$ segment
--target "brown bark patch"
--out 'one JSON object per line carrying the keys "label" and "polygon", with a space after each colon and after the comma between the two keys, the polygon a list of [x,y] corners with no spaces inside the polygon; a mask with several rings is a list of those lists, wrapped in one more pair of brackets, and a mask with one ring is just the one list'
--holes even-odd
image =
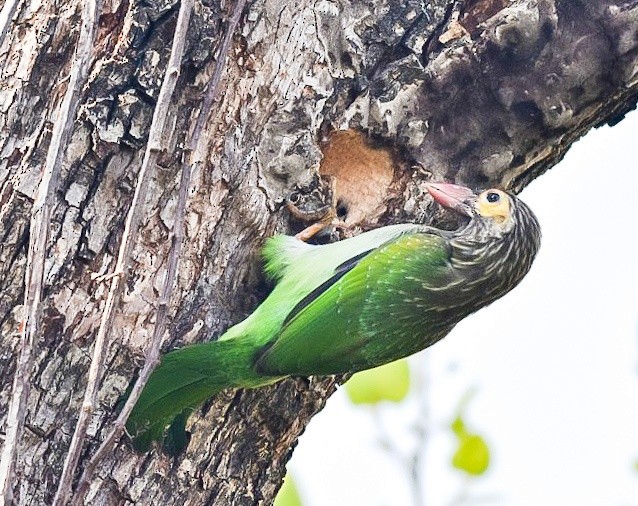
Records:
{"label": "brown bark patch", "polygon": [[371,146],[368,140],[360,133],[353,130],[334,131],[330,136],[328,141],[323,147],[323,158],[320,169],[320,174],[334,178],[335,197],[337,201],[337,208],[341,207],[345,212],[344,221],[349,224],[360,223],[363,219],[367,222],[376,221],[386,209],[386,198],[394,173],[394,164],[390,153],[386,150]]}

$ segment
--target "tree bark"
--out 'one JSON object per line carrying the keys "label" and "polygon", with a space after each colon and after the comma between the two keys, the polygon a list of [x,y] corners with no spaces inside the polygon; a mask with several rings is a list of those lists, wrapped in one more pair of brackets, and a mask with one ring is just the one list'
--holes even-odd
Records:
{"label": "tree bark", "polygon": [[[207,163],[193,175],[177,284],[171,303],[171,321],[163,349],[215,338],[250,312],[268,291],[260,270],[259,247],[266,236],[300,228],[283,205],[287,196],[312,184],[325,152],[321,173],[332,177],[335,194],[349,225],[368,228],[396,222],[436,220],[422,186],[425,181],[446,179],[479,188],[499,186],[516,192],[560,160],[572,143],[595,125],[618,122],[638,98],[638,1],[516,0],[431,1],[359,0],[282,2],[257,0],[249,3],[236,33],[224,77],[225,93],[214,106],[207,130]],[[92,68],[64,160],[49,237],[42,322],[23,438],[20,442],[14,495],[16,504],[47,504],[52,502],[83,396],[92,348],[108,285],[95,276],[112,272],[170,48],[178,4],[153,0],[142,3],[114,0],[103,3]],[[136,454],[125,437],[100,467],[92,483],[86,504],[269,504],[274,498],[299,435],[335,389],[335,378],[292,379],[255,391],[227,391],[209,402],[189,420],[190,442],[185,454],[173,459],[157,449],[144,455]],[[0,424],[6,417],[19,341],[31,209],[78,34],[80,9],[75,1],[20,2],[0,50],[0,343]],[[195,5],[181,74],[169,113],[169,129],[159,161],[148,184],[142,220],[108,350],[99,400],[80,465],[88,460],[117,414],[117,402],[136,375],[153,327],[159,291],[165,271],[184,139],[202,101],[202,89],[222,55],[217,54],[233,4],[209,0]]]}

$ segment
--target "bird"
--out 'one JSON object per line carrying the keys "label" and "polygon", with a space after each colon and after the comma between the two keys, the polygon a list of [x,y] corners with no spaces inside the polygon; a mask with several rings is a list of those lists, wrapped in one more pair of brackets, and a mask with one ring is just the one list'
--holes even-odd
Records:
{"label": "bird", "polygon": [[477,192],[456,183],[426,183],[427,190],[435,202],[463,217],[463,224],[456,230],[443,230],[429,225],[408,223],[384,226],[341,241],[323,245],[311,245],[291,236],[279,235],[269,238],[263,248],[265,274],[276,283],[268,297],[244,320],[228,329],[218,340],[185,346],[165,354],[150,377],[128,419],[126,427],[136,450],[147,451],[154,441],[163,441],[168,427],[180,420],[183,426],[190,413],[205,401],[225,389],[255,388],[271,384],[286,378],[352,373],[382,365],[413,354],[430,346],[446,336],[459,321],[504,295],[517,285],[529,270],[540,246],[540,226],[531,209],[515,195],[496,188]]}

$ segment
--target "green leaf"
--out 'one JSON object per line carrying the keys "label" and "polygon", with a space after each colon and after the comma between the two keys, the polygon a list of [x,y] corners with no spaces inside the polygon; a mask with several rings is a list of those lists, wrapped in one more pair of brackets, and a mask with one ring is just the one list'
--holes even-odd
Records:
{"label": "green leaf", "polygon": [[345,385],[346,392],[350,399],[355,404],[375,404],[384,401],[400,402],[405,398],[409,390],[410,384],[410,378],[409,367],[407,361],[403,359],[376,368],[356,373]]}
{"label": "green leaf", "polygon": [[457,410],[457,414],[454,420],[450,423],[450,428],[457,438],[458,442],[458,447],[452,458],[452,466],[472,476],[478,476],[484,474],[489,467],[490,457],[489,449],[486,442],[480,435],[471,432],[468,428],[463,418],[463,414],[472,398],[475,394],[475,389],[472,388],[467,391],[460,400]]}
{"label": "green leaf", "polygon": [[482,475],[488,469],[490,460],[489,449],[486,443],[480,435],[466,433],[459,437],[459,445],[452,459],[452,465],[456,468],[474,476]]}
{"label": "green leaf", "polygon": [[287,474],[279,491],[275,499],[273,506],[302,506],[300,495],[291,474]]}

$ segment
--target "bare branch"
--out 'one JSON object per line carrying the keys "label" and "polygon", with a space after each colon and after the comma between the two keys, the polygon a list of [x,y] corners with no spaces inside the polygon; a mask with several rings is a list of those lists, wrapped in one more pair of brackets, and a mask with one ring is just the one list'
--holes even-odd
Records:
{"label": "bare branch", "polygon": [[[83,403],[69,449],[58,489],[53,504],[57,506],[66,504],[72,489],[73,479],[83,446],[90,419],[94,411],[102,375],[104,358],[108,342],[107,338],[111,328],[116,305],[127,273],[129,259],[139,227],[140,211],[143,207],[144,192],[150,172],[154,167],[159,153],[162,149],[162,143],[164,128],[173,93],[180,73],[180,67],[186,41],[187,30],[194,0],[183,0],[180,7],[174,40],[165,76],[160,91],[149,133],[149,138],[130,209],[128,214],[116,264],[114,275],[111,279],[109,291],[94,346],[88,381]],[[168,301],[161,297],[157,325],[163,326]],[[170,264],[166,284],[170,281],[171,287],[175,268],[172,273]]]}
{"label": "bare branch", "polygon": [[[215,69],[207,88],[205,97],[188,145],[188,149],[192,152],[190,156],[193,162],[199,162],[197,154],[197,148],[201,137],[201,133],[209,115],[213,103],[219,93],[219,86],[225,65],[224,64],[228,54],[234,33],[246,4],[246,0],[237,0],[230,19],[219,53],[219,64]],[[196,153],[194,159],[192,153]]]}
{"label": "bare branch", "polygon": [[[245,6],[247,0],[239,0],[235,5],[220,51],[217,65],[208,84],[205,99],[197,117],[197,121],[188,141],[187,154],[183,160],[177,205],[175,210],[172,241],[168,259],[167,271],[158,303],[155,326],[143,367],[118,418],[100,446],[86,466],[78,484],[72,503],[75,506],[81,505],[88,490],[92,476],[99,464],[108,454],[124,432],[126,421],[139,398],[151,374],[159,361],[159,352],[164,332],[168,308],[174,285],[184,234],[184,218],[192,171],[195,165],[201,161],[196,154],[204,125],[209,116],[212,104],[219,94],[220,84],[233,35]],[[175,40],[186,37],[187,24],[183,25],[178,21],[175,34],[173,51],[176,47]],[[192,9],[192,0],[184,0],[181,5],[180,16],[183,9]]]}
{"label": "bare branch", "polygon": [[[41,309],[41,298],[43,290],[45,263],[51,212],[55,203],[55,196],[64,153],[71,134],[80,96],[88,75],[99,10],[97,0],[86,0],[82,13],[82,23],[70,76],[69,84],[55,122],[45,164],[31,216],[30,237],[25,278],[24,318],[22,322],[20,350],[14,380],[12,397],[7,420],[7,432],[0,463],[0,496],[6,505],[12,502],[13,488],[16,482],[14,472],[17,447],[23,431],[33,363],[33,352],[37,339]],[[12,13],[9,0],[2,9],[2,17],[7,7],[7,19],[0,17],[1,29],[0,34],[3,38]]]}

